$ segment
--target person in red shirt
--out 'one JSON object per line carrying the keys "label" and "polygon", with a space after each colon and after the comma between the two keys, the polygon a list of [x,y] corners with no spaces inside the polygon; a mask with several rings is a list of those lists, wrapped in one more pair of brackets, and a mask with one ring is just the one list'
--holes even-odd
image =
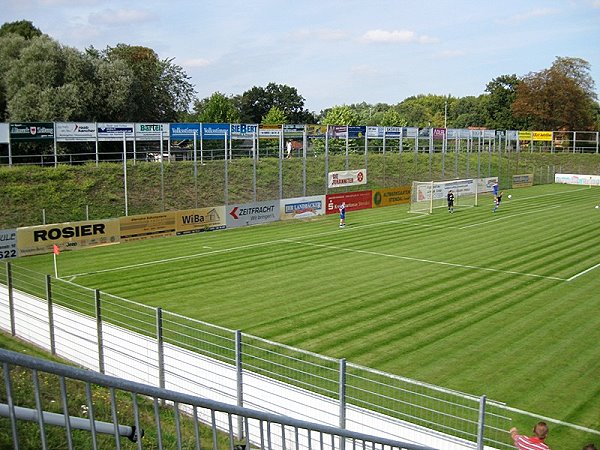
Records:
{"label": "person in red shirt", "polygon": [[533,429],[533,436],[529,437],[519,434],[517,428],[514,427],[510,429],[510,432],[514,442],[515,447],[520,450],[550,450],[549,446],[544,442],[548,433],[548,425],[544,422],[538,422]]}

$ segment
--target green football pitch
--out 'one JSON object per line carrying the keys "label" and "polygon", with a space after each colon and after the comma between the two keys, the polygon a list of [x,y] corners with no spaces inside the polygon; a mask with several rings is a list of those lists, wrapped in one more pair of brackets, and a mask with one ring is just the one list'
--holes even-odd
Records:
{"label": "green football pitch", "polygon": [[[60,278],[172,312],[361,365],[504,402],[510,406],[595,429],[600,427],[600,246],[600,188],[550,185],[505,191],[501,207],[493,214],[491,195],[481,196],[477,207],[459,209],[450,215],[443,207],[430,215],[409,214],[407,205],[348,212],[346,229],[339,229],[337,215],[237,229],[145,241],[63,253],[57,257]],[[53,274],[52,254],[14,260],[14,265]]]}

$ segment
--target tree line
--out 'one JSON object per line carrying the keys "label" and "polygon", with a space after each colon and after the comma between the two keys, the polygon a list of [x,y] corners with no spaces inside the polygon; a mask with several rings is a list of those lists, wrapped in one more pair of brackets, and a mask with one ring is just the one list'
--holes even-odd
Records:
{"label": "tree line", "polygon": [[255,86],[238,95],[227,95],[217,92],[206,98],[196,99],[193,84],[184,70],[170,59],[160,59],[154,50],[146,47],[121,44],[101,50],[91,47],[81,51],[61,44],[35,27],[28,20],[2,24],[0,28],[0,120],[11,121],[201,122],[280,124],[285,123],[313,123],[318,124],[441,127],[455,128],[482,127],[491,129],[600,130],[600,107],[588,61],[573,57],[557,57],[550,68],[520,76],[513,74],[500,75],[487,83],[484,93],[478,96],[455,97],[428,94],[409,97],[397,103],[335,105],[318,112],[306,110],[304,97],[293,87],[272,82],[263,87]]}

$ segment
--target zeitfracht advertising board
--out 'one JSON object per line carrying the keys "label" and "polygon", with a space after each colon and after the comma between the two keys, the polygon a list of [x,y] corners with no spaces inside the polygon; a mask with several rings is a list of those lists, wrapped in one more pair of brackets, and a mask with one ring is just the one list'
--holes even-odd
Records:
{"label": "zeitfracht advertising board", "polygon": [[98,220],[61,223],[17,228],[17,247],[19,256],[26,256],[53,252],[53,245],[57,245],[60,250],[73,250],[95,246],[119,243],[119,219],[108,219],[106,220]]}
{"label": "zeitfracht advertising board", "polygon": [[77,141],[80,142],[92,142],[96,140],[96,124],[93,122],[58,122],[56,125],[56,141],[61,142]]}
{"label": "zeitfracht advertising board", "polygon": [[367,183],[366,169],[357,169],[359,170],[337,171],[328,173],[328,188],[334,188],[356,185],[363,185]]}
{"label": "zeitfracht advertising board", "polygon": [[305,219],[314,217],[325,214],[325,196],[319,196],[301,197],[286,199],[282,199],[280,202],[280,220],[295,219]]}
{"label": "zeitfracht advertising board", "polygon": [[0,260],[12,259],[18,256],[17,252],[16,229],[6,229],[4,230],[0,230]]}
{"label": "zeitfracht advertising board", "polygon": [[272,222],[279,220],[280,214],[280,203],[278,199],[273,201],[257,202],[253,203],[228,205],[226,208],[226,220],[227,228],[231,228]]}

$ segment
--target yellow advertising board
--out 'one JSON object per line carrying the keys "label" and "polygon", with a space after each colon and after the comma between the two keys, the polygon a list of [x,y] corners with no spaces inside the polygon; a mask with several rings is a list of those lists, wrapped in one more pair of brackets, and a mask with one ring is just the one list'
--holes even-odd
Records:
{"label": "yellow advertising board", "polygon": [[202,208],[179,211],[175,212],[176,226],[176,234],[181,235],[222,229],[226,228],[225,206],[217,206],[219,207]]}
{"label": "yellow advertising board", "polygon": [[550,142],[552,141],[553,133],[552,131],[518,131],[518,139],[521,141],[545,141]]}
{"label": "yellow advertising board", "polygon": [[400,187],[373,190],[373,198],[372,205],[374,208],[409,203],[411,196],[411,185],[398,186]]}
{"label": "yellow advertising board", "polygon": [[512,178],[512,188],[516,188],[533,186],[534,182],[534,174],[521,174],[517,175],[513,175]]}
{"label": "yellow advertising board", "polygon": [[17,248],[20,256],[26,256],[53,252],[53,245],[57,245],[60,250],[73,250],[101,245],[120,243],[119,219],[109,219],[107,220],[96,220],[34,226],[17,228]]}
{"label": "yellow advertising board", "polygon": [[120,226],[120,234],[121,242],[126,242],[161,237],[174,236],[176,232],[175,217],[175,212],[164,212],[162,213],[146,214],[122,217],[119,218]]}

